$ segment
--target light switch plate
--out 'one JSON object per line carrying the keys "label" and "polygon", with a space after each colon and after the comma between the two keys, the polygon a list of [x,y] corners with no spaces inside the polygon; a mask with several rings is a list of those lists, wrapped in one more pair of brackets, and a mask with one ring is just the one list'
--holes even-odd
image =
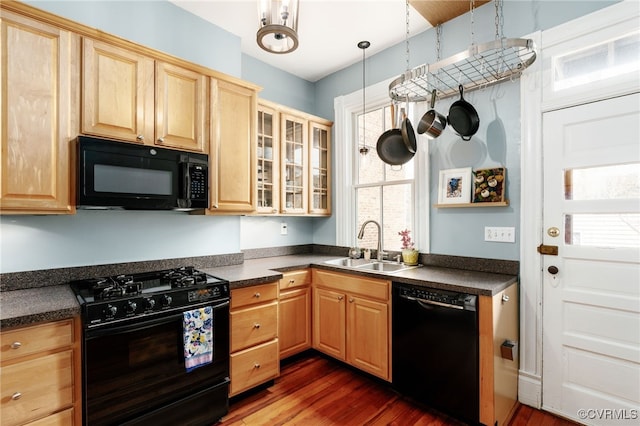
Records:
{"label": "light switch plate", "polygon": [[287,235],[288,231],[287,224],[288,223],[282,222],[280,231],[281,235]]}
{"label": "light switch plate", "polygon": [[490,242],[496,242],[515,243],[515,227],[485,227],[484,236],[484,240]]}

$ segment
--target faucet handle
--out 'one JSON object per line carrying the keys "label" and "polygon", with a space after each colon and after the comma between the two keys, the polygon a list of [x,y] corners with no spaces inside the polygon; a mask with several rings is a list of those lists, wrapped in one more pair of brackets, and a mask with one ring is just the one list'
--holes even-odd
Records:
{"label": "faucet handle", "polygon": [[401,254],[397,254],[399,255],[394,256],[395,261],[399,264],[401,263],[400,258],[401,260]]}
{"label": "faucet handle", "polygon": [[385,259],[388,254],[388,253],[382,250],[379,250],[377,254],[377,259],[380,261]]}

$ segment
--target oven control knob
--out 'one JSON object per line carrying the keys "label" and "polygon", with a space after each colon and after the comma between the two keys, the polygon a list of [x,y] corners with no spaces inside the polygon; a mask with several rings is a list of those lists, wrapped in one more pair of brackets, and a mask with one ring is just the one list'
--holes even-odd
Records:
{"label": "oven control knob", "polygon": [[149,298],[147,299],[146,300],[146,305],[147,309],[152,310],[154,307],[156,303],[154,299],[153,298]]}
{"label": "oven control knob", "polygon": [[116,306],[111,305],[107,305],[106,309],[105,310],[105,315],[108,317],[114,317],[116,314],[118,310]]}
{"label": "oven control knob", "polygon": [[125,308],[128,314],[129,313],[133,313],[136,311],[137,307],[137,303],[134,301],[129,301]]}
{"label": "oven control knob", "polygon": [[167,307],[171,305],[172,301],[172,297],[169,295],[164,295],[162,298],[162,305],[165,307]]}

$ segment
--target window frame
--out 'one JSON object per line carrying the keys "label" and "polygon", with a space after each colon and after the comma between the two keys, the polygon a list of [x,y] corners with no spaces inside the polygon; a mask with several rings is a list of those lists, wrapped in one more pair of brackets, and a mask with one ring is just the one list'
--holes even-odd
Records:
{"label": "window frame", "polygon": [[[336,220],[336,245],[347,247],[357,246],[357,228],[355,183],[357,170],[354,162],[358,160],[358,147],[356,122],[357,116],[363,112],[362,103],[362,89],[334,98],[335,126],[335,160],[334,171],[335,175],[334,186],[335,199],[341,201],[333,203]],[[411,229],[417,249],[422,253],[429,253],[429,178],[428,139],[423,135],[416,134],[417,142],[417,151],[414,157],[413,202],[413,215],[414,229]],[[366,111],[390,104],[388,88],[392,78],[366,87]],[[414,104],[409,104],[408,116],[413,123],[417,122],[415,110],[423,110],[422,106],[418,107]],[[400,180],[392,183],[399,184]],[[424,107],[428,109],[425,102]]]}

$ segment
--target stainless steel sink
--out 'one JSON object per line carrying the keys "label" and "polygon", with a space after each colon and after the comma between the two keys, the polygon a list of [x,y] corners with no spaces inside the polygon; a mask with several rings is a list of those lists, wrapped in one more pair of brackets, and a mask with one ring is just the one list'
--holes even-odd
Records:
{"label": "stainless steel sink", "polygon": [[395,272],[403,270],[415,268],[417,266],[410,266],[399,263],[394,263],[380,262],[376,261],[371,263],[370,263],[359,266],[358,269],[367,270],[371,270],[379,272]]}
{"label": "stainless steel sink", "polygon": [[353,259],[348,257],[346,258],[341,258],[325,261],[325,263],[338,266],[351,267],[356,267],[371,263],[373,260],[361,259]]}
{"label": "stainless steel sink", "polygon": [[413,265],[411,266],[391,261],[380,261],[372,259],[371,260],[363,259],[339,258],[325,261],[326,264],[351,268],[353,269],[373,271],[383,273],[392,273],[411,269],[419,267],[421,265]]}

